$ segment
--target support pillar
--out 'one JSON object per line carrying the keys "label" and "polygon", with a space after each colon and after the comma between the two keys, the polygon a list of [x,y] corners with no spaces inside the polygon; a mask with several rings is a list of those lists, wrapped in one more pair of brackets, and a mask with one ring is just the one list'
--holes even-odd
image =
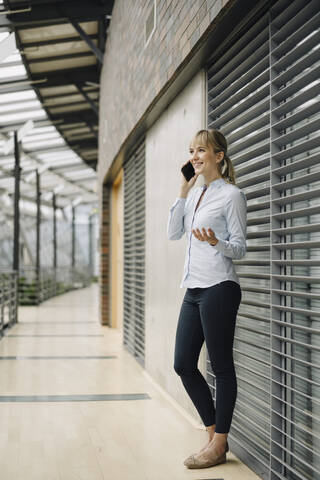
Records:
{"label": "support pillar", "polygon": [[89,221],[88,226],[89,230],[88,234],[89,240],[89,268],[90,278],[90,282],[91,284],[93,273],[93,241],[92,237],[93,231],[93,225],[92,220],[93,214],[90,214],[89,217]]}
{"label": "support pillar", "polygon": [[19,257],[20,251],[19,246],[20,228],[20,222],[19,224],[20,216],[19,204],[20,196],[20,174],[21,170],[20,165],[20,153],[18,140],[17,136],[17,132],[15,130],[14,135],[14,143],[15,165],[14,171],[15,177],[15,185],[14,208],[14,235],[13,258],[13,269],[17,271],[19,276]]}
{"label": "support pillar", "polygon": [[54,290],[53,294],[57,296],[58,291],[57,282],[57,233],[56,216],[56,212],[57,208],[56,203],[56,194],[53,192],[52,200],[53,204],[53,276]]}
{"label": "support pillar", "polygon": [[72,279],[72,283],[73,285],[76,281],[75,268],[75,206],[72,206],[72,246],[71,263]]}
{"label": "support pillar", "polygon": [[36,170],[36,200],[37,204],[36,227],[36,273],[37,295],[38,298],[37,303],[40,304],[42,298],[41,291],[40,265],[40,241],[41,243],[40,234],[41,210],[41,206],[40,201],[41,197],[40,184],[40,175],[38,170]]}
{"label": "support pillar", "polygon": [[21,170],[20,165],[20,155],[19,144],[18,140],[17,131],[14,131],[14,144],[15,166],[14,170],[15,180],[14,208],[14,230],[13,253],[13,268],[16,272],[17,277],[16,278],[17,283],[16,287],[17,307],[15,311],[15,317],[14,322],[17,323],[18,321],[19,290],[19,264],[20,250],[19,246],[20,228],[20,212],[19,208],[20,192],[20,174]]}

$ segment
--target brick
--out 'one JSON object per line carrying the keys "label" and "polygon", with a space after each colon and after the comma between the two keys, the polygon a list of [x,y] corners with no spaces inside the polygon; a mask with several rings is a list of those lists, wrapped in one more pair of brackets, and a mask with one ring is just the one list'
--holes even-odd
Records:
{"label": "brick", "polygon": [[187,35],[188,39],[191,38],[192,35],[197,27],[197,18],[194,18],[190,24],[189,25],[187,29]]}
{"label": "brick", "polygon": [[182,59],[185,59],[186,55],[187,56],[191,49],[190,48],[190,41],[187,41],[187,42],[182,49]]}
{"label": "brick", "polygon": [[222,0],[216,0],[216,1],[213,6],[210,10],[210,21],[212,22],[218,14],[222,7]]}
{"label": "brick", "polygon": [[199,28],[200,32],[200,37],[201,37],[210,24],[210,14],[209,11],[202,21]]}
{"label": "brick", "polygon": [[190,39],[190,47],[193,48],[193,47],[196,43],[200,37],[200,31],[199,27],[198,27],[193,34]]}
{"label": "brick", "polygon": [[206,1],[207,5],[207,10],[209,11],[217,2],[217,0],[208,0]]}
{"label": "brick", "polygon": [[206,15],[207,11],[207,4],[205,0],[204,2],[199,9],[198,14],[199,20],[199,24],[201,23],[203,19]]}

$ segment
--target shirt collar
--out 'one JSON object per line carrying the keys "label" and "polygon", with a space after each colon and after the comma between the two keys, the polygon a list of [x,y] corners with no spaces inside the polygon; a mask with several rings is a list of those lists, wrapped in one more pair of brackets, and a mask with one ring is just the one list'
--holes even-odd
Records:
{"label": "shirt collar", "polygon": [[[222,178],[218,178],[209,183],[209,187],[214,188],[220,188],[225,182],[226,181]],[[204,184],[202,186],[202,190],[206,190],[207,186],[208,185]]]}

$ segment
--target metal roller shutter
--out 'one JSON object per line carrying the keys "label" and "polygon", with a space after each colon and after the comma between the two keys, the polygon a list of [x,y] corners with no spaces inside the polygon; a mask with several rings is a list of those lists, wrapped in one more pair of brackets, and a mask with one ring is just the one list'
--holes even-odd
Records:
{"label": "metal roller shutter", "polygon": [[[232,42],[232,46],[216,53],[208,62],[208,127],[222,130],[228,141],[228,153],[234,164],[239,188],[245,192],[248,204],[247,235],[247,252],[244,258],[234,262],[240,281],[243,295],[238,313],[234,344],[234,358],[238,382],[238,394],[230,435],[233,451],[259,475],[266,479],[277,480],[320,480],[320,222],[320,116],[319,112],[320,80],[319,30],[320,24],[319,1],[297,1],[279,0],[266,13],[245,29],[241,37]],[[215,399],[215,378],[207,357],[207,378]]]}
{"label": "metal roller shutter", "polygon": [[144,314],[145,302],[145,145],[143,142],[129,158],[124,165],[124,286],[123,299],[124,303],[123,332],[123,342],[128,351],[132,354],[141,365],[144,366],[145,352],[145,318]]}

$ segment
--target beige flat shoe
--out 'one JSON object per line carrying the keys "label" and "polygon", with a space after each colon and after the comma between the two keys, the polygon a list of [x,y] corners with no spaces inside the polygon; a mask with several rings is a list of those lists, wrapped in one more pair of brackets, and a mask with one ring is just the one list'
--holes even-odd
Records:
{"label": "beige flat shoe", "polygon": [[206,468],[221,464],[226,462],[226,452],[219,457],[215,456],[213,458],[206,460],[202,460],[196,459],[194,455],[192,455],[189,461],[186,465],[189,469],[195,469]]}
{"label": "beige flat shoe", "polygon": [[[200,468],[198,467],[189,467],[189,465],[194,465],[194,461],[197,460],[193,457],[197,454],[192,454],[183,462],[185,466],[187,466],[189,468]],[[227,441],[226,446],[225,455],[229,450],[229,446]]]}

